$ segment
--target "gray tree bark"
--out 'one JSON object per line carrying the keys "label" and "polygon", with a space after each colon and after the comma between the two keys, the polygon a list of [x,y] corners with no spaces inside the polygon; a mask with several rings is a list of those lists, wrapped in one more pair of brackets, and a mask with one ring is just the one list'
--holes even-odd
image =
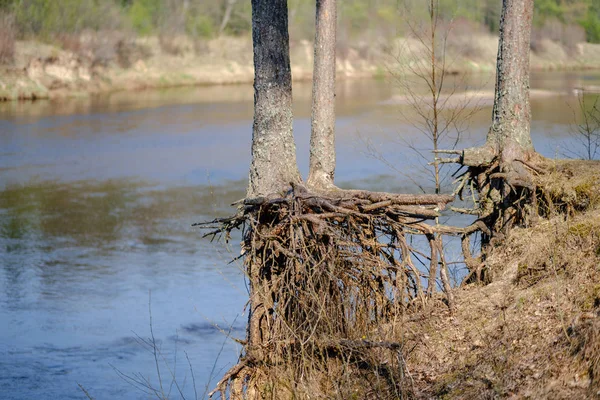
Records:
{"label": "gray tree bark", "polygon": [[494,156],[501,155],[503,162],[510,162],[518,158],[525,158],[529,155],[535,153],[530,134],[531,111],[529,98],[530,86],[529,80],[530,58],[530,42],[533,12],[533,0],[503,0],[500,28],[495,95],[491,127],[488,133],[485,147],[464,150],[464,165],[478,165],[489,163]]}
{"label": "gray tree bark", "polygon": [[301,181],[296,161],[296,151],[292,128],[293,117],[292,110],[292,89],[290,64],[287,4],[287,0],[252,0],[252,25],[255,75],[254,90],[254,116],[252,150],[252,159],[249,176],[248,197],[268,196],[286,190],[291,182],[296,183]]}
{"label": "gray tree bark", "polygon": [[336,161],[335,152],[335,85],[336,63],[336,25],[337,19],[336,0],[316,0],[316,30],[314,48],[314,67],[313,74],[312,107],[309,173],[307,184],[311,187],[319,189],[333,188]]}
{"label": "gray tree bark", "polygon": [[488,134],[487,142],[504,153],[511,152],[534,152],[530,133],[531,113],[529,97],[530,85],[529,80],[530,58],[530,43],[534,0],[504,0],[500,25],[500,37],[497,61],[497,72],[495,98],[492,121],[492,126]]}

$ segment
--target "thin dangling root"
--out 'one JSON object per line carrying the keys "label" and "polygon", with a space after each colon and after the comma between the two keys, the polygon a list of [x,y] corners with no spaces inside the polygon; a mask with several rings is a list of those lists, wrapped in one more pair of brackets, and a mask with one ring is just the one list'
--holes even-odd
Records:
{"label": "thin dangling root", "polygon": [[[350,367],[363,371],[367,365],[375,375],[385,369],[390,376],[386,391],[396,392],[401,381],[400,369],[389,369],[397,361],[402,339],[381,328],[393,325],[407,310],[422,307],[432,299],[442,295],[451,310],[454,305],[447,264],[443,254],[442,234],[463,234],[464,229],[436,225],[428,222],[440,216],[439,210],[452,200],[452,196],[434,195],[400,195],[361,191],[338,191],[326,193],[316,193],[296,184],[285,197],[270,197],[247,199],[238,202],[241,211],[235,216],[197,225],[209,230],[210,237],[228,236],[232,229],[241,229],[243,233],[242,245],[251,289],[249,325],[244,357],[219,383],[211,395],[228,392],[233,395],[235,385],[242,385],[246,391],[261,376],[278,376],[271,371],[281,369],[296,374],[294,380],[306,379],[307,371],[325,371],[350,362]],[[443,286],[443,294],[435,292],[438,278]],[[429,265],[429,270],[419,269],[418,264]],[[429,255],[423,249],[429,246]]]}
{"label": "thin dangling root", "polygon": [[[485,146],[461,151],[451,151],[437,150],[435,154],[459,154],[459,160],[454,159],[436,158],[439,163],[455,163],[468,168],[453,183],[457,185],[454,194],[463,200],[465,191],[470,191],[474,205],[470,208],[450,207],[453,211],[469,215],[476,215],[480,229],[473,232],[482,234],[482,252],[476,259],[471,255],[468,236],[463,236],[462,252],[469,272],[463,283],[487,280],[485,263],[487,246],[495,241],[502,240],[513,226],[530,226],[541,217],[546,218],[558,213],[571,216],[575,210],[580,210],[600,198],[600,194],[587,193],[585,188],[596,186],[592,182],[580,181],[573,182],[572,176],[589,177],[589,173],[580,170],[591,167],[590,162],[547,160],[535,153],[526,158],[517,158],[510,162],[505,161],[490,148]],[[559,186],[558,182],[569,182]]]}

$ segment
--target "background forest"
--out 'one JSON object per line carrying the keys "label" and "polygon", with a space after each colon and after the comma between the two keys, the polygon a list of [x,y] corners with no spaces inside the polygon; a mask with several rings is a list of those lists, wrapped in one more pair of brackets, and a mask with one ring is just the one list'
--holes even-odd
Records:
{"label": "background forest", "polygon": [[[11,29],[11,34],[16,38],[39,38],[45,40],[53,40],[62,35],[80,33],[84,31],[119,30],[134,32],[139,35],[185,34],[198,38],[209,38],[224,34],[229,35],[248,35],[251,28],[251,5],[249,1],[231,0],[73,0],[0,0],[3,30]],[[418,0],[346,0],[339,3],[339,36],[342,41],[404,34],[403,15],[408,11],[417,18],[426,12],[426,3]],[[555,40],[585,40],[595,43],[600,42],[600,0],[535,0],[534,40],[539,36]],[[472,29],[484,29],[495,34],[498,29],[499,14],[501,7],[501,0],[439,0],[440,14],[444,20],[459,19]],[[315,2],[306,0],[289,0],[291,34],[294,39],[311,39],[313,35]]]}

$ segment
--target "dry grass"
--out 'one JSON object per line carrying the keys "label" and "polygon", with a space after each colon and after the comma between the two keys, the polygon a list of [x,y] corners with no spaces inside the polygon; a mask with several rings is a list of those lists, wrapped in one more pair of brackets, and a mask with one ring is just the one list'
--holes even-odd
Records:
{"label": "dry grass", "polygon": [[544,188],[544,193],[538,194],[547,208],[541,210],[543,215],[552,215],[556,212],[573,216],[575,212],[579,212],[596,207],[600,202],[600,162],[596,161],[568,160],[546,160],[542,166],[548,173],[538,175],[534,178],[537,185]]}
{"label": "dry grass", "polygon": [[[495,279],[489,286],[466,286],[456,294],[456,312],[451,315],[434,308],[416,314],[406,326],[405,348],[415,348],[407,356],[407,369],[415,379],[417,397],[461,398],[595,398],[600,396],[600,245],[599,164],[579,161],[557,161],[552,176],[543,177],[546,187],[560,205],[549,219],[540,221],[530,228],[515,228],[503,242],[491,250],[487,261]],[[561,205],[567,214],[557,212]]]}

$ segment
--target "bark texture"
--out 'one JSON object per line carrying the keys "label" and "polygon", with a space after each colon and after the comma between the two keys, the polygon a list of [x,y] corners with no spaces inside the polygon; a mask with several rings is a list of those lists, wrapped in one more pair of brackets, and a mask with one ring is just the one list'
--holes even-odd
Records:
{"label": "bark texture", "polygon": [[333,186],[336,160],[335,153],[335,84],[336,62],[336,23],[337,17],[336,0],[316,0],[316,24],[312,100],[312,116],[310,150],[310,165],[308,181],[308,186],[316,188],[328,188]]}
{"label": "bark texture", "polygon": [[296,183],[302,181],[297,167],[295,145],[292,128],[293,117],[292,110],[292,90],[289,51],[287,0],[252,0],[252,14],[255,79],[254,116],[252,150],[252,161],[250,167],[248,197],[266,196],[279,193],[289,187],[290,182]]}
{"label": "bark texture", "polygon": [[529,80],[530,58],[530,42],[534,0],[504,0],[500,24],[500,35],[497,62],[497,72],[494,104],[491,127],[487,137],[487,145],[495,150],[496,154],[502,154],[503,161],[511,161],[525,153],[534,151],[530,133],[531,110],[529,98],[530,84]]}
{"label": "bark texture", "polygon": [[[284,195],[291,184],[298,184],[301,180],[296,161],[296,153],[292,127],[293,118],[292,109],[292,90],[289,51],[288,19],[287,0],[252,0],[252,14],[255,81],[254,116],[252,150],[252,159],[249,176],[248,197]],[[257,360],[265,360],[264,344],[270,340],[269,330],[266,325],[268,312],[273,306],[268,279],[262,275],[259,261],[251,256],[247,261],[251,295],[249,304],[247,358]],[[261,384],[260,378],[254,377],[255,382],[248,388]],[[242,396],[232,396],[232,398],[242,398]]]}
{"label": "bark texture", "polygon": [[499,156],[504,168],[515,160],[519,159],[524,160],[529,159],[535,152],[532,142],[530,132],[531,113],[529,72],[530,66],[530,44],[533,13],[533,0],[503,0],[503,5],[500,23],[500,32],[497,62],[497,68],[494,105],[492,116],[492,124],[488,133],[485,146],[463,150],[461,163],[466,166],[476,167],[490,165],[495,158]]}

